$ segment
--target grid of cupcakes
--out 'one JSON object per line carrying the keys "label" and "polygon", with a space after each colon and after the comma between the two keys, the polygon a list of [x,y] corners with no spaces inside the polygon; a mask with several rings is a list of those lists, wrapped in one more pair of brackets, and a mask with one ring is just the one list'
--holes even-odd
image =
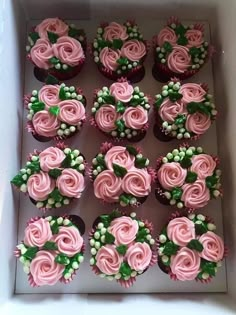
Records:
{"label": "grid of cupcakes", "polygon": [[39,90],[34,90],[29,94],[24,97],[25,106],[28,111],[27,120],[27,130],[33,135],[36,140],[43,142],[49,141],[53,139],[57,141],[71,137],[80,131],[86,119],[85,106],[86,108],[86,99],[81,88],[73,86],[67,86],[63,83],[59,85],[45,85]]}
{"label": "grid of cupcakes", "polygon": [[128,288],[133,285],[137,277],[145,272],[150,267],[157,263],[156,243],[152,235],[153,226],[148,221],[137,218],[134,212],[128,215],[122,213],[118,210],[114,210],[109,214],[102,215],[94,222],[94,227],[90,234],[91,257],[90,264],[95,274],[108,280],[115,280],[123,287]]}
{"label": "grid of cupcakes", "polygon": [[218,268],[222,266],[222,261],[227,254],[227,250],[224,245],[223,240],[215,233],[216,227],[211,218],[201,214],[184,214],[175,213],[172,216],[167,225],[162,230],[158,242],[158,264],[161,270],[169,275],[172,280],[189,281],[195,280],[204,283],[209,283],[216,275]]}
{"label": "grid of cupcakes", "polygon": [[155,137],[161,141],[169,141],[173,139],[181,140],[186,139],[197,139],[208,130],[218,114],[214,104],[212,95],[208,93],[208,88],[206,84],[189,83],[181,84],[178,79],[171,79],[168,84],[163,86],[161,93],[155,96],[156,100],[154,104],[155,114],[156,122],[155,120],[154,133]]}
{"label": "grid of cupcakes", "polygon": [[138,86],[134,87],[125,80],[127,79],[123,79],[119,82],[114,82],[109,88],[104,86],[101,90],[96,90],[94,94],[94,102],[91,110],[92,116],[90,120],[91,124],[108,136],[118,141],[127,139],[131,142],[136,142],[143,139],[149,126],[148,121],[148,115],[150,107],[151,99],[150,97],[146,95],[140,90]]}
{"label": "grid of cupcakes", "polygon": [[60,143],[55,147],[50,147],[42,151],[42,152],[35,150],[33,154],[29,154],[27,163],[12,180],[11,183],[22,192],[28,195],[33,204],[38,208],[44,211],[54,208],[58,208],[70,204],[73,199],[79,199],[81,196],[85,188],[85,176],[86,162],[84,157],[78,149],[72,149],[65,147],[64,143]]}
{"label": "grid of cupcakes", "polygon": [[24,232],[24,238],[22,242],[17,245],[14,254],[19,260],[22,263],[24,272],[28,275],[28,281],[31,287],[38,287],[47,285],[52,286],[59,282],[66,284],[72,281],[76,273],[84,259],[84,253],[85,247],[82,235],[84,234],[85,226],[83,220],[79,217],[75,215],[67,216],[50,216],[43,218],[37,217],[32,219],[28,222]]}
{"label": "grid of cupcakes", "polygon": [[28,59],[35,65],[34,73],[37,79],[44,82],[49,74],[60,80],[64,80],[69,79],[77,75],[80,71],[85,61],[86,41],[86,36],[83,30],[76,28],[76,26],[72,24],[69,25],[59,18],[47,18],[35,27],[32,30],[28,35],[28,41],[29,45],[26,46],[27,54]]}
{"label": "grid of cupcakes", "polygon": [[179,209],[185,209],[185,208],[193,210],[205,207],[211,199],[215,199],[222,196],[221,182],[220,181],[221,171],[219,168],[219,160],[218,158],[205,153],[202,147],[198,147],[190,146],[186,144],[168,153],[165,157],[160,157],[157,161],[157,177],[155,194],[158,201],[165,205],[170,205],[178,208]]}
{"label": "grid of cupcakes", "polygon": [[154,58],[153,75],[156,80],[164,82],[175,76],[181,79],[186,79],[191,77],[199,71],[212,55],[215,49],[204,39],[204,27],[202,24],[186,25],[182,24],[176,17],[172,17],[167,21],[167,25],[153,38],[154,50]]}
{"label": "grid of cupcakes", "polygon": [[143,36],[140,32],[138,26],[135,22],[128,21],[123,24],[121,24],[114,22],[101,24],[97,30],[97,34],[93,42],[91,52],[100,72],[106,77],[113,80],[117,80],[118,78],[125,77],[134,82],[139,82],[145,76],[145,70],[143,65],[148,49],[147,41],[143,40]]}
{"label": "grid of cupcakes", "polygon": [[151,191],[151,186],[154,181],[155,183],[156,175],[155,170],[149,167],[149,160],[142,154],[140,149],[133,146],[114,146],[113,144],[105,142],[101,146],[99,152],[92,161],[92,166],[89,173],[90,178],[93,183],[94,193],[97,198],[106,203],[118,203],[123,207],[128,206],[132,206],[136,207],[141,205],[147,198]]}

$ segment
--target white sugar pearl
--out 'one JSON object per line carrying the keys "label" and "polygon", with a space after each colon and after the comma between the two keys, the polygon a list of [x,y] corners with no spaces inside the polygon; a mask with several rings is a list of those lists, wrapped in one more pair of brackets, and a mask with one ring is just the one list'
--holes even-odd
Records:
{"label": "white sugar pearl", "polygon": [[208,223],[207,226],[208,230],[213,231],[217,228],[216,227],[215,224],[211,223]]}
{"label": "white sugar pearl", "polygon": [[167,263],[169,260],[168,256],[164,255],[163,255],[161,259],[162,259],[163,263]]}
{"label": "white sugar pearl", "polygon": [[97,252],[95,248],[91,248],[91,251],[90,251],[92,255],[96,255]]}
{"label": "white sugar pearl", "polygon": [[100,234],[97,230],[94,234],[94,238],[97,239],[101,238],[100,237]]}
{"label": "white sugar pearl", "polygon": [[89,242],[91,246],[94,246],[95,244],[95,240],[93,239],[92,238]]}
{"label": "white sugar pearl", "polygon": [[161,243],[165,243],[167,239],[165,235],[163,234],[162,233],[159,237],[160,244]]}

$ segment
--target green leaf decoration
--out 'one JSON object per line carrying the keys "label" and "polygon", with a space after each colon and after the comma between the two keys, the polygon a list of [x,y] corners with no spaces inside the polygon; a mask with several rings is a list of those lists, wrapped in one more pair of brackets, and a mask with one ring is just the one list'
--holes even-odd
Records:
{"label": "green leaf decoration", "polygon": [[123,114],[125,110],[125,108],[124,104],[120,101],[119,100],[116,104],[116,109],[117,113],[119,113]]}
{"label": "green leaf decoration", "polygon": [[190,241],[187,245],[187,247],[193,250],[197,250],[195,251],[202,252],[203,250],[203,245],[196,239],[194,239]]}
{"label": "green leaf decoration", "polygon": [[122,216],[121,212],[117,209],[113,210],[110,214],[111,220],[115,220],[114,219]]}
{"label": "green leaf decoration", "polygon": [[189,168],[192,164],[191,159],[189,157],[185,156],[180,162],[180,165],[184,168]]}
{"label": "green leaf decoration", "polygon": [[189,48],[189,54],[193,57],[195,57],[201,53],[201,49],[196,47],[193,47]]}
{"label": "green leaf decoration", "polygon": [[113,244],[115,240],[115,238],[111,233],[107,232],[105,234],[105,243],[108,244]]}
{"label": "green leaf decoration", "polygon": [[135,107],[139,105],[143,102],[143,98],[139,98],[137,99],[133,98],[130,100],[130,104],[129,102],[130,106],[131,106]]}
{"label": "green leaf decoration", "polygon": [[135,165],[136,167],[141,169],[147,167],[146,164],[146,163],[148,159],[143,157],[141,158],[136,158],[135,161]]}
{"label": "green leaf decoration", "polygon": [[193,114],[197,112],[200,112],[207,115],[210,115],[211,111],[211,108],[207,106],[203,103],[193,102],[191,102],[187,104],[187,110],[189,114]]}
{"label": "green leaf decoration", "polygon": [[117,177],[121,177],[122,178],[126,175],[127,171],[126,168],[123,167],[117,164],[113,163],[112,162],[113,170],[114,172]]}
{"label": "green leaf decoration", "polygon": [[120,272],[123,278],[131,275],[132,271],[130,266],[129,266],[127,262],[123,262],[121,265],[120,269],[119,270],[119,274]]}
{"label": "green leaf decoration", "polygon": [[49,109],[49,111],[52,115],[57,116],[59,115],[60,110],[59,106],[50,106]]}
{"label": "green leaf decoration", "polygon": [[119,197],[119,201],[125,203],[127,206],[129,204],[130,200],[131,199],[129,195],[125,194],[121,194]]}
{"label": "green leaf decoration", "polygon": [[184,96],[180,93],[173,91],[174,92],[169,92],[169,99],[173,102],[175,102],[183,97]]}
{"label": "green leaf decoration", "polygon": [[79,36],[83,36],[85,35],[83,29],[78,29],[70,27],[69,26],[68,36],[72,37],[77,39]]}
{"label": "green leaf decoration", "polygon": [[40,162],[38,161],[31,161],[31,164],[27,166],[33,173],[41,171],[40,170]]}
{"label": "green leaf decoration", "polygon": [[103,48],[108,47],[112,47],[112,43],[109,41],[99,39],[97,40],[98,46],[98,47]]}
{"label": "green leaf decoration", "polygon": [[197,174],[194,172],[188,171],[187,174],[185,181],[188,183],[192,183],[196,181],[197,179]]}
{"label": "green leaf decoration", "polygon": [[120,39],[114,39],[112,45],[114,49],[121,49],[122,45],[123,45],[123,41]]}
{"label": "green leaf decoration", "polygon": [[179,248],[179,246],[175,244],[171,241],[170,241],[166,243],[164,247],[163,254],[169,256],[175,255],[177,252]]}
{"label": "green leaf decoration", "polygon": [[132,155],[136,156],[138,153],[138,152],[135,147],[128,145],[127,144],[126,149],[131,155]]}
{"label": "green leaf decoration", "polygon": [[57,39],[60,37],[55,33],[47,31],[49,41],[53,44],[57,42]]}
{"label": "green leaf decoration", "polygon": [[54,57],[53,57],[49,59],[49,62],[54,65],[60,62],[60,60],[58,58]]}
{"label": "green leaf decoration", "polygon": [[50,176],[55,179],[61,175],[62,171],[60,169],[54,168],[56,169],[51,169],[49,172],[49,176]]}
{"label": "green leaf decoration", "polygon": [[34,259],[39,249],[38,247],[29,247],[25,253],[23,255],[24,257],[30,260]]}
{"label": "green leaf decoration", "polygon": [[110,104],[114,105],[115,103],[115,98],[111,95],[104,95],[102,96],[104,103],[109,104]]}
{"label": "green leaf decoration", "polygon": [[96,158],[97,161],[99,165],[100,166],[104,168],[106,168],[105,158],[103,155],[102,157],[97,155]]}
{"label": "green leaf decoration", "polygon": [[184,124],[186,120],[186,116],[181,114],[179,114],[176,118],[174,122],[175,126],[176,125]]}
{"label": "green leaf decoration", "polygon": [[212,176],[210,176],[206,177],[205,182],[206,182],[206,186],[210,189],[215,188],[213,187],[217,184],[218,180],[213,174]]}
{"label": "green leaf decoration", "polygon": [[115,123],[116,126],[118,131],[121,132],[123,132],[125,129],[125,124],[123,119],[118,119],[120,120],[116,120]]}
{"label": "green leaf decoration", "polygon": [[48,250],[57,250],[58,248],[56,243],[51,241],[48,241],[44,244],[43,249]]}
{"label": "green leaf decoration", "polygon": [[111,221],[115,219],[116,218],[120,217],[121,215],[120,211],[116,210],[114,210],[108,215],[101,215],[100,218],[101,222],[103,223],[105,227],[108,227],[110,225]]}
{"label": "green leaf decoration", "polygon": [[197,235],[201,235],[207,232],[208,230],[206,224],[202,223],[203,224],[195,224],[195,231]]}
{"label": "green leaf decoration", "polygon": [[178,24],[175,29],[176,36],[177,35],[183,36],[186,32],[187,31],[183,25],[182,24]]}
{"label": "green leaf decoration", "polygon": [[170,52],[174,49],[173,48],[171,44],[169,42],[165,41],[163,45],[163,49],[164,47],[165,51]]}
{"label": "green leaf decoration", "polygon": [[201,265],[200,265],[202,272],[206,272],[207,273],[211,276],[215,276],[216,272],[215,271],[216,266],[217,268],[217,264],[214,262],[210,262],[204,259],[201,259]]}
{"label": "green leaf decoration", "polygon": [[70,260],[67,255],[63,254],[58,254],[55,258],[55,262],[59,264],[66,265],[68,265],[70,262]]}
{"label": "green leaf decoration", "polygon": [[129,61],[127,58],[121,57],[116,61],[119,65],[124,66],[122,65],[126,65],[130,62]]}
{"label": "green leaf decoration", "polygon": [[121,246],[117,246],[116,249],[119,254],[124,255],[125,255],[126,252],[128,247],[125,245],[119,245]]}
{"label": "green leaf decoration", "polygon": [[58,234],[59,232],[59,227],[57,221],[55,221],[53,225],[50,226],[52,233],[53,234]]}
{"label": "green leaf decoration", "polygon": [[159,98],[158,98],[154,104],[157,110],[159,109],[163,101],[163,97]]}
{"label": "green leaf decoration", "polygon": [[62,100],[66,100],[67,99],[66,94],[66,93],[63,87],[61,87],[59,93],[59,98]]}
{"label": "green leaf decoration", "polygon": [[45,109],[45,104],[42,102],[34,102],[36,103],[32,103],[31,108],[35,113],[41,111]]}
{"label": "green leaf decoration", "polygon": [[179,200],[181,197],[183,192],[181,188],[178,187],[174,188],[171,192],[172,198],[176,200]]}
{"label": "green leaf decoration", "polygon": [[55,77],[54,76],[49,74],[46,79],[45,82],[47,84],[53,84],[51,85],[55,84],[59,84],[59,80]]}
{"label": "green leaf decoration", "polygon": [[135,242],[136,240],[136,242],[140,242],[142,243],[146,241],[146,237],[147,233],[145,228],[141,228],[141,230],[139,227],[139,230],[136,236]]}
{"label": "green leaf decoration", "polygon": [[34,43],[35,45],[36,42],[40,37],[38,33],[39,32],[31,32],[29,35],[29,36],[32,40]]}
{"label": "green leaf decoration", "polygon": [[56,202],[60,202],[63,198],[58,189],[56,187],[49,195],[49,197],[54,199]]}
{"label": "green leaf decoration", "polygon": [[18,187],[19,187],[26,182],[22,179],[22,175],[24,174],[17,174],[11,181],[12,184]]}
{"label": "green leaf decoration", "polygon": [[71,167],[71,163],[72,159],[71,154],[67,154],[64,160],[62,161],[61,166],[61,167],[66,168],[70,168]]}
{"label": "green leaf decoration", "polygon": [[180,36],[177,41],[178,44],[184,46],[186,46],[188,44],[188,40],[187,37],[183,36]]}

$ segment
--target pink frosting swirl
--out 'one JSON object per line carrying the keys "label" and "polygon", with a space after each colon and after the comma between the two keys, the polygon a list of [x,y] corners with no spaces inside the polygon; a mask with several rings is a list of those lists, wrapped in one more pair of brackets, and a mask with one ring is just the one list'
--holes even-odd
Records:
{"label": "pink frosting swirl", "polygon": [[60,107],[59,118],[60,120],[69,124],[70,125],[76,125],[81,121],[85,119],[85,108],[83,104],[80,101],[76,100],[65,100],[60,102],[59,102],[58,106]]}
{"label": "pink frosting swirl", "polygon": [[210,199],[210,193],[205,183],[205,180],[197,179],[194,183],[188,184],[184,184],[182,187],[183,193],[181,197],[181,199],[184,203],[186,207],[191,208],[201,208],[205,206],[208,202]]}
{"label": "pink frosting swirl", "polygon": [[202,88],[200,84],[192,83],[188,83],[184,84],[180,87],[179,92],[180,93],[183,95],[182,101],[187,104],[187,103],[194,102],[201,102],[205,99],[206,91]]}
{"label": "pink frosting swirl", "polygon": [[37,134],[46,137],[53,137],[57,135],[57,130],[58,130],[60,126],[58,118],[56,116],[52,115],[45,110],[37,112],[34,116],[33,115],[32,121],[34,128]]}
{"label": "pink frosting swirl", "polygon": [[134,167],[135,158],[134,156],[129,154],[125,147],[121,146],[114,146],[106,153],[105,158],[105,162],[109,170],[113,170],[113,163],[123,167],[129,170]]}
{"label": "pink frosting swirl", "polygon": [[111,22],[109,25],[104,28],[104,31],[103,36],[105,40],[112,41],[115,39],[117,39],[126,40],[128,37],[126,26],[120,24],[115,22]]}
{"label": "pink frosting swirl", "polygon": [[175,187],[180,187],[184,184],[187,173],[187,170],[182,168],[179,163],[175,162],[170,162],[172,163],[166,163],[162,165],[158,171],[157,175],[158,179],[159,182],[164,189],[171,190]]}
{"label": "pink frosting swirl", "polygon": [[195,227],[194,222],[185,217],[178,217],[180,218],[175,218],[170,221],[167,227],[167,234],[168,238],[176,244],[180,246],[186,246],[191,240],[196,238],[195,231]]}
{"label": "pink frosting swirl", "polygon": [[25,232],[24,240],[24,244],[28,246],[33,247],[35,246],[40,248],[43,247],[46,242],[51,240],[52,236],[52,232],[48,221],[42,218],[40,218],[40,219],[36,221],[31,223],[26,227]]}
{"label": "pink frosting swirl", "polygon": [[48,107],[52,106],[58,105],[59,101],[60,103],[59,92],[60,88],[59,85],[45,85],[39,90],[38,95],[39,101],[43,102],[45,104],[46,108],[50,108]]}
{"label": "pink frosting swirl", "polygon": [[200,265],[201,259],[198,253],[186,247],[183,247],[178,251],[176,255],[171,257],[171,261],[170,266],[172,273],[176,275],[177,279],[181,281],[192,280],[194,280],[197,276],[200,271]]}
{"label": "pink frosting swirl", "polygon": [[188,115],[186,121],[185,125],[187,130],[194,133],[198,135],[200,135],[204,133],[208,130],[211,125],[211,120],[210,116],[199,112],[197,112],[191,115]]}
{"label": "pink frosting swirl", "polygon": [[121,49],[121,54],[122,56],[127,58],[132,61],[139,61],[145,56],[147,52],[145,44],[143,42],[136,40],[130,40],[126,42],[125,42]]}
{"label": "pink frosting swirl", "polygon": [[122,216],[122,217],[117,218],[112,221],[109,228],[109,232],[115,237],[115,245],[119,246],[120,245],[128,245],[132,243],[135,239],[139,228],[138,223],[136,220],[132,220],[131,218],[126,216]]}
{"label": "pink frosting swirl", "polygon": [[61,20],[57,18],[50,18],[43,20],[41,23],[36,26],[36,32],[38,32],[40,37],[48,39],[48,35],[47,32],[52,32],[58,35],[59,36],[64,36],[68,34],[68,25]]}
{"label": "pink frosting swirl", "polygon": [[192,29],[191,30],[187,30],[187,33],[186,31],[185,35],[188,40],[187,48],[188,46],[189,48],[194,46],[195,47],[200,47],[203,43],[204,41],[203,34],[200,30]]}
{"label": "pink frosting swirl", "polygon": [[60,226],[59,229],[59,233],[55,236],[54,241],[57,245],[60,252],[67,255],[67,256],[71,257],[75,255],[80,252],[83,244],[83,239],[80,234],[79,229],[74,226],[70,226],[66,227],[64,226]]}
{"label": "pink frosting swirl", "polygon": [[168,55],[167,62],[168,66],[170,70],[176,73],[183,73],[188,69],[191,64],[191,57],[189,54],[189,50],[188,48],[184,46],[176,45],[175,47],[174,45],[172,52]]}
{"label": "pink frosting swirl", "polygon": [[119,200],[119,196],[121,193],[121,178],[115,176],[112,170],[106,170],[102,172],[95,178],[93,185],[94,187],[94,193],[96,197],[103,200],[107,202],[115,202]]}
{"label": "pink frosting swirl", "polygon": [[158,111],[160,116],[163,121],[172,122],[174,122],[176,118],[179,114],[183,114],[187,112],[185,107],[182,101],[181,100],[174,102],[173,102],[168,98],[166,98],[161,105]]}
{"label": "pink frosting swirl", "polygon": [[117,82],[113,83],[110,87],[110,94],[115,97],[116,100],[119,101],[126,103],[130,101],[134,90],[131,84],[130,84],[126,81],[124,82]]}
{"label": "pink frosting swirl", "polygon": [[141,106],[140,105],[136,107],[130,107],[126,109],[123,115],[123,119],[125,123],[125,124],[128,128],[137,129],[142,129],[144,126],[148,121],[148,115],[147,110],[146,110]]}
{"label": "pink frosting swirl", "polygon": [[55,181],[51,179],[47,172],[45,173],[41,171],[39,173],[31,175],[28,180],[27,183],[27,187],[29,196],[36,201],[43,201],[47,199],[50,193],[54,190],[55,186]]}
{"label": "pink frosting swirl", "polygon": [[78,65],[81,59],[85,58],[83,49],[79,41],[71,37],[67,36],[63,36],[58,39],[56,43],[52,45],[54,55],[62,62],[68,65],[73,67]]}
{"label": "pink frosting swirl", "polygon": [[74,169],[70,168],[66,169],[64,169],[61,174],[57,179],[56,184],[58,188],[62,195],[72,198],[80,198],[82,193],[85,188],[85,184],[84,177],[81,173]]}
{"label": "pink frosting swirl", "polygon": [[122,188],[125,192],[133,195],[137,197],[143,197],[148,195],[151,191],[151,177],[145,169],[136,169],[128,172],[124,177],[122,183]]}
{"label": "pink frosting swirl", "polygon": [[202,258],[212,262],[217,262],[222,260],[224,255],[224,244],[221,238],[213,232],[209,231],[208,232],[200,236],[199,241],[203,246],[203,251],[200,253],[199,254]]}
{"label": "pink frosting swirl", "polygon": [[50,251],[47,251],[44,250],[37,252],[36,256],[32,261],[30,265],[30,272],[33,278],[33,279],[37,286],[50,285],[55,285],[59,280],[62,277],[65,266],[61,264],[56,263],[55,260],[56,254]]}
{"label": "pink frosting swirl", "polygon": [[130,267],[136,271],[143,271],[149,266],[152,256],[152,252],[149,245],[145,242],[144,243],[138,242],[130,246],[127,251],[125,256]]}
{"label": "pink frosting swirl", "polygon": [[100,130],[104,131],[105,132],[110,132],[116,129],[115,121],[119,118],[119,114],[116,111],[115,106],[105,104],[98,109],[95,115],[95,119],[96,123]]}
{"label": "pink frosting swirl", "polygon": [[96,257],[96,264],[100,271],[105,274],[108,275],[113,275],[118,273],[122,262],[122,257],[117,251],[114,245],[105,245],[100,248],[97,253],[95,259]]}
{"label": "pink frosting swirl", "polygon": [[177,44],[177,37],[174,31],[169,27],[164,27],[159,33],[157,39],[157,43],[161,48],[165,42],[169,42],[172,46]]}
{"label": "pink frosting swirl", "polygon": [[55,168],[59,168],[60,167],[62,162],[65,158],[66,157],[63,151],[56,147],[50,147],[44,150],[39,154],[39,158],[40,166],[43,171],[48,172],[53,169]]}
{"label": "pink frosting swirl", "polygon": [[46,39],[38,39],[34,46],[32,47],[30,51],[30,55],[31,59],[36,66],[43,69],[48,69],[53,66],[49,63],[49,59],[53,57],[53,51],[51,46],[48,40]]}
{"label": "pink frosting swirl", "polygon": [[216,163],[210,155],[204,154],[200,154],[198,155],[194,155],[192,158],[192,164],[190,170],[198,174],[198,178],[200,179],[204,179],[208,176],[214,175],[213,174],[213,173],[216,167]]}
{"label": "pink frosting swirl", "polygon": [[105,47],[100,51],[99,58],[104,67],[112,71],[114,71],[118,68],[119,64],[118,65],[117,61],[120,57],[121,53],[120,50],[116,50],[116,51],[110,48],[106,47]]}

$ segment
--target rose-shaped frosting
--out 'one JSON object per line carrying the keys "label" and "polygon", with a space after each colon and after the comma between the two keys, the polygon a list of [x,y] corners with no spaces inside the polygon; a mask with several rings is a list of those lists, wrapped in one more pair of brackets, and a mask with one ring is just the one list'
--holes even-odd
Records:
{"label": "rose-shaped frosting", "polygon": [[159,182],[164,189],[171,190],[175,187],[180,187],[184,184],[187,173],[187,170],[182,168],[179,163],[175,162],[170,162],[172,163],[166,163],[161,166],[157,173],[158,179]]}
{"label": "rose-shaped frosting", "polygon": [[41,171],[39,173],[31,175],[28,180],[27,183],[27,187],[29,196],[36,201],[43,201],[47,199],[49,194],[54,190],[55,186],[55,181],[49,177],[48,173],[46,173],[45,173]]}
{"label": "rose-shaped frosting", "polygon": [[130,246],[127,251],[125,256],[130,267],[136,271],[143,271],[149,266],[152,256],[152,252],[149,245],[145,242],[144,243],[138,242]]}
{"label": "rose-shaped frosting", "polygon": [[112,221],[109,228],[109,232],[115,237],[115,245],[119,246],[120,245],[128,245],[134,241],[139,228],[138,223],[136,220],[132,220],[131,218],[126,216],[122,216],[122,217],[117,218]]}
{"label": "rose-shaped frosting", "polygon": [[71,257],[80,252],[83,244],[83,239],[80,234],[79,229],[74,226],[67,226],[69,227],[60,226],[59,229],[59,233],[55,236],[54,241],[57,245],[60,252],[67,255],[67,256]]}
{"label": "rose-shaped frosting", "polygon": [[50,147],[44,150],[39,154],[39,158],[40,166],[43,171],[48,172],[52,169],[60,167],[62,162],[65,158],[65,155],[63,151],[56,147]]}
{"label": "rose-shaped frosting", "polygon": [[58,118],[55,116],[50,114],[48,111],[45,110],[37,112],[34,116],[33,115],[32,121],[34,128],[37,134],[46,137],[53,137],[57,135],[57,130],[58,130],[60,126]]}
{"label": "rose-shaped frosting", "polygon": [[148,115],[147,110],[145,110],[142,106],[138,105],[137,107],[130,107],[126,109],[123,115],[123,119],[125,123],[125,124],[128,128],[137,129],[142,129],[144,126],[148,121]]}
{"label": "rose-shaped frosting", "polygon": [[117,82],[113,83],[110,87],[110,94],[115,97],[116,100],[119,101],[126,103],[130,101],[131,100],[134,89],[133,88],[127,81],[123,82]]}
{"label": "rose-shaped frosting", "polygon": [[191,64],[191,57],[189,54],[189,50],[187,47],[183,46],[176,45],[175,47],[174,45],[172,52],[168,55],[167,62],[168,66],[170,70],[176,73],[183,73],[188,69]]}
{"label": "rose-shaped frosting", "polygon": [[104,31],[103,36],[105,40],[112,41],[115,39],[118,39],[125,40],[128,38],[127,29],[126,31],[126,26],[120,24],[115,22],[113,22],[104,28]]}
{"label": "rose-shaped frosting", "polygon": [[125,192],[133,195],[137,197],[143,197],[148,195],[151,191],[151,177],[145,169],[136,169],[128,172],[124,177],[122,183],[122,188]]}
{"label": "rose-shaped frosting", "polygon": [[62,62],[68,65],[73,67],[78,65],[81,59],[85,58],[83,49],[79,41],[71,37],[67,36],[63,36],[58,39],[56,43],[52,45],[54,55]]}
{"label": "rose-shaped frosting", "polygon": [[117,201],[119,200],[119,196],[121,193],[121,178],[115,176],[113,171],[109,170],[102,171],[95,179],[93,184],[94,188],[94,193],[96,197],[103,200],[107,202]]}
{"label": "rose-shaped frosting", "polygon": [[174,122],[177,116],[181,114],[183,114],[187,112],[185,107],[182,101],[180,100],[173,102],[168,98],[166,98],[161,105],[158,112],[160,116],[163,121],[172,122]]}
{"label": "rose-shaped frosting", "polygon": [[157,43],[161,48],[165,42],[169,42],[172,46],[176,44],[177,42],[177,37],[174,31],[169,27],[164,27],[159,33],[157,39]]}
{"label": "rose-shaped frosting", "polygon": [[192,158],[192,164],[190,170],[193,172],[197,173],[199,179],[204,179],[208,176],[214,175],[213,174],[213,173],[216,167],[216,163],[210,155],[204,154],[200,154],[198,155],[194,155]]}
{"label": "rose-shaped frosting", "polygon": [[43,38],[48,38],[48,33],[46,32],[51,32],[56,34],[59,36],[63,36],[68,34],[68,25],[61,20],[57,18],[50,18],[43,20],[41,23],[36,26],[36,32],[38,32],[40,37]]}
{"label": "rose-shaped frosting", "polygon": [[187,30],[187,33],[186,31],[185,36],[188,40],[187,48],[188,46],[189,48],[194,46],[195,47],[200,47],[204,41],[203,34],[200,30],[192,29],[191,30]]}
{"label": "rose-shaped frosting", "polygon": [[115,121],[119,118],[119,114],[116,111],[115,106],[106,104],[106,105],[101,106],[97,111],[95,115],[95,119],[96,123],[100,130],[104,131],[105,132],[110,132],[116,129]]}
{"label": "rose-shaped frosting", "polygon": [[184,201],[185,206],[189,208],[201,208],[205,206],[208,202],[210,199],[210,193],[205,183],[205,180],[199,180],[201,179],[197,180],[193,183],[189,184],[184,184],[182,187],[183,193],[180,200]]}
{"label": "rose-shaped frosting", "polygon": [[110,48],[106,47],[105,47],[100,51],[99,58],[101,62],[104,67],[111,70],[111,71],[115,71],[119,65],[117,62],[117,61],[120,57],[120,50],[116,50],[116,51]]}
{"label": "rose-shaped frosting", "polygon": [[105,158],[105,162],[109,170],[113,170],[113,163],[123,167],[129,170],[134,166],[135,157],[134,156],[129,154],[129,153],[126,149],[126,147],[120,146],[114,146],[106,153]]}
{"label": "rose-shaped frosting", "polygon": [[36,256],[32,261],[30,265],[30,272],[36,285],[38,286],[49,285],[55,285],[59,280],[62,277],[65,266],[61,264],[56,263],[55,260],[56,254],[50,251],[47,251],[43,250],[38,252],[37,252]]}
{"label": "rose-shaped frosting", "polygon": [[71,168],[67,168],[69,169],[64,169],[61,174],[57,179],[56,183],[58,188],[62,195],[72,198],[80,198],[81,194],[84,190],[85,186],[84,176],[76,170]]}
{"label": "rose-shaped frosting", "polygon": [[223,259],[224,253],[224,244],[221,238],[213,232],[209,231],[208,232],[201,235],[199,239],[199,241],[203,246],[203,251],[199,253],[200,257],[202,257],[202,258],[212,262],[217,262]]}
{"label": "rose-shaped frosting", "polygon": [[42,218],[40,218],[40,219],[36,221],[31,223],[25,229],[24,244],[31,247],[37,246],[35,247],[43,247],[46,242],[51,240],[52,236],[52,232],[48,221]]}
{"label": "rose-shaped frosting", "polygon": [[194,133],[198,135],[200,135],[204,133],[208,130],[211,125],[211,120],[210,116],[199,112],[197,112],[192,115],[188,115],[186,121],[185,125],[187,130]]}
{"label": "rose-shaped frosting", "polygon": [[183,95],[182,100],[185,104],[192,102],[200,102],[204,101],[206,93],[206,92],[201,86],[201,85],[194,83],[186,83],[181,86],[179,90],[179,93]]}
{"label": "rose-shaped frosting", "polygon": [[59,108],[60,106],[59,118],[60,120],[65,122],[69,124],[70,125],[76,125],[81,121],[85,119],[85,110],[84,106],[80,101],[76,100],[65,100],[58,103]]}
{"label": "rose-shaped frosting", "polygon": [[181,281],[192,280],[194,280],[197,276],[200,271],[200,264],[201,260],[199,255],[197,252],[190,249],[186,247],[183,247],[178,251],[176,255],[171,257],[171,261],[170,266],[172,273],[176,275],[177,279]]}
{"label": "rose-shaped frosting", "polygon": [[95,259],[96,257],[96,264],[98,268],[99,268],[101,272],[107,275],[113,275],[118,273],[122,262],[122,257],[117,251],[114,245],[105,245],[100,248],[97,253]]}
{"label": "rose-shaped frosting", "polygon": [[43,102],[45,104],[46,108],[50,108],[48,107],[52,106],[58,105],[59,101],[60,103],[59,92],[60,88],[59,85],[45,85],[39,90],[38,95],[39,101]]}
{"label": "rose-shaped frosting", "polygon": [[167,227],[167,234],[168,238],[176,244],[180,246],[186,246],[190,241],[196,237],[195,232],[195,227],[194,222],[185,217],[180,217],[178,218],[172,219],[169,223]]}
{"label": "rose-shaped frosting", "polygon": [[136,40],[130,40],[126,42],[125,42],[121,49],[121,54],[122,56],[127,58],[132,61],[140,61],[146,54],[147,53],[145,44],[143,42]]}
{"label": "rose-shaped frosting", "polygon": [[38,39],[36,43],[31,49],[30,51],[30,55],[31,59],[36,66],[43,69],[48,69],[53,66],[49,63],[49,59],[53,57],[53,51],[51,46],[48,40],[46,39]]}

